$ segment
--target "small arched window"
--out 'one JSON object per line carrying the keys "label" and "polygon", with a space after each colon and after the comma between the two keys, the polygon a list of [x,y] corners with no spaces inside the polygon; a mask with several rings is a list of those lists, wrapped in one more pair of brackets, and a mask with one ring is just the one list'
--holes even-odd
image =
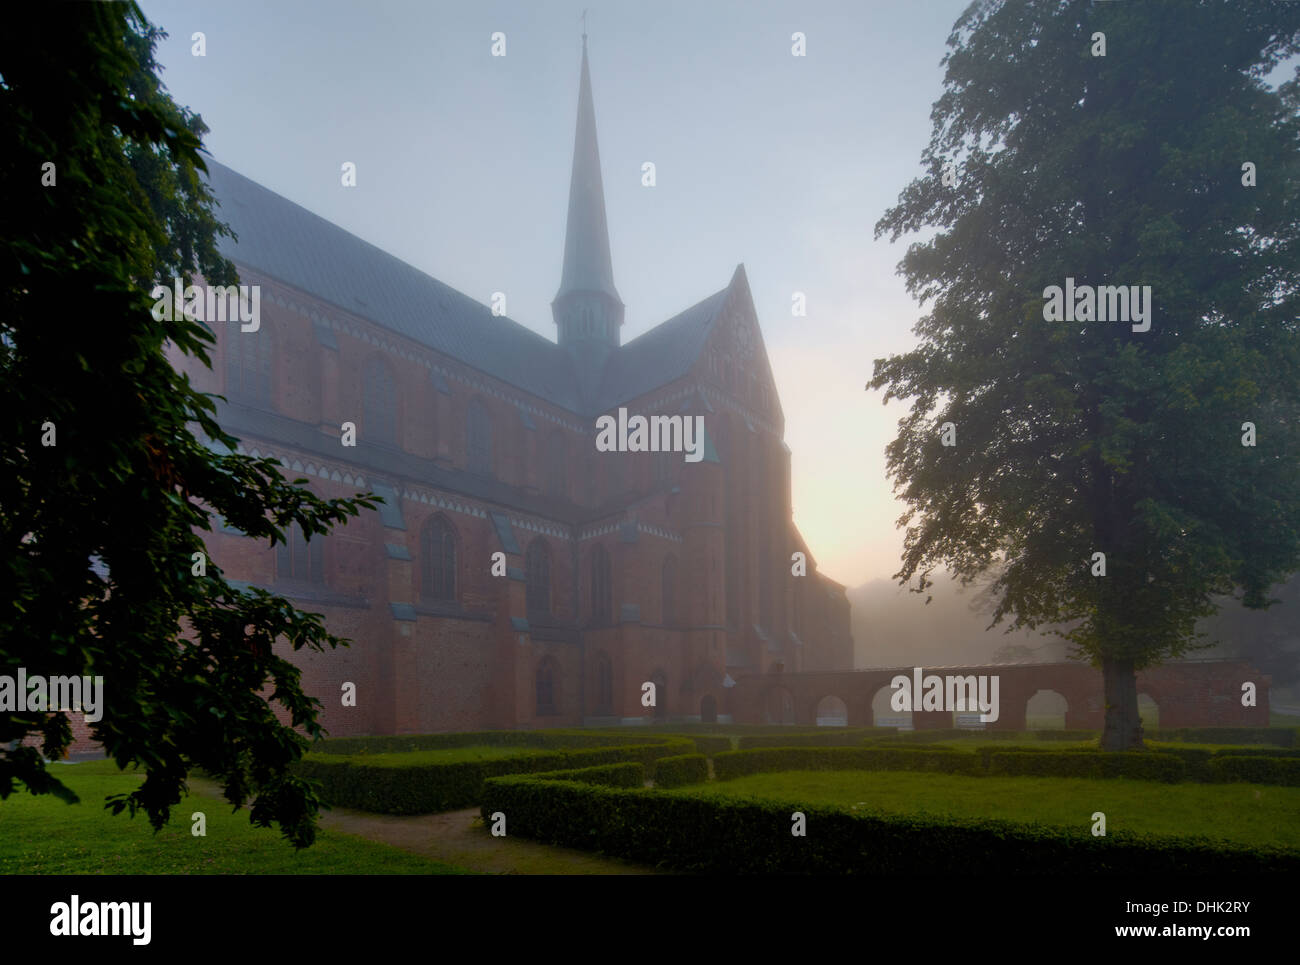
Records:
{"label": "small arched window", "polygon": [[426,522],[421,535],[421,588],[424,599],[431,602],[446,602],[456,600],[456,546],[454,530],[448,521],[442,516],[435,516]]}
{"label": "small arched window", "polygon": [[538,537],[530,543],[525,557],[526,581],[526,600],[527,610],[532,613],[550,614],[550,556],[549,549],[544,539]]}
{"label": "small arched window", "polygon": [[609,624],[612,619],[612,592],[610,560],[607,552],[602,545],[597,544],[592,550],[590,562],[591,568],[591,614],[593,624],[600,626]]}

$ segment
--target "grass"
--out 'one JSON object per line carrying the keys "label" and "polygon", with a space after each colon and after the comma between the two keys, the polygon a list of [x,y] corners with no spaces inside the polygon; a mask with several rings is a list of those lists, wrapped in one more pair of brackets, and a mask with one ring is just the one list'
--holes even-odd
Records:
{"label": "grass", "polygon": [[[314,845],[298,853],[275,830],[252,827],[247,809],[233,813],[225,800],[194,791],[172,810],[172,821],[156,836],[143,814],[114,816],[102,806],[107,795],[131,792],[143,779],[143,774],[119,771],[112,761],[95,761],[71,765],[51,765],[60,779],[80,796],[81,804],[68,805],[48,795],[34,796],[20,789],[0,804],[0,874],[459,874],[467,871],[355,836],[333,831],[319,831]],[[198,810],[206,816],[206,837],[194,837],[191,832],[191,815]]]}
{"label": "grass", "polygon": [[904,772],[851,772],[795,771],[756,775],[666,792],[727,798],[757,798],[885,812],[992,818],[1057,826],[1090,827],[1093,811],[1105,812],[1107,831],[1123,830],[1177,837],[1203,837],[1251,846],[1272,845],[1300,849],[1300,788],[1236,784],[1213,785],[1191,784],[1174,785],[1119,779],[1102,781],[1081,779],[968,777]]}

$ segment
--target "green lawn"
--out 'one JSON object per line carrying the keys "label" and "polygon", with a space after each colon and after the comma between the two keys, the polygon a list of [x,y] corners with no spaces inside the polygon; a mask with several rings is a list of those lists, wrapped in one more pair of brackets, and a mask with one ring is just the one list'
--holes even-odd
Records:
{"label": "green lawn", "polygon": [[[254,828],[248,821],[249,810],[233,813],[225,800],[193,792],[173,809],[171,823],[155,836],[144,814],[112,816],[102,805],[109,794],[130,792],[144,776],[118,770],[111,760],[69,765],[50,765],[55,775],[78,794],[82,803],[69,806],[49,795],[35,796],[19,790],[0,803],[0,874],[466,874],[464,870],[344,833],[319,831],[315,844],[299,854],[275,830]],[[206,814],[206,837],[191,835],[191,815],[197,810]]]}
{"label": "green lawn", "polygon": [[806,804],[836,805],[859,810],[980,817],[1062,826],[1090,827],[1093,812],[1105,812],[1108,832],[1120,830],[1184,837],[1201,836],[1253,846],[1268,844],[1300,849],[1300,788],[1239,784],[1168,784],[1117,779],[1109,780],[973,777],[884,771],[862,772],[795,771],[756,775],[666,792],[705,796],[764,798]]}

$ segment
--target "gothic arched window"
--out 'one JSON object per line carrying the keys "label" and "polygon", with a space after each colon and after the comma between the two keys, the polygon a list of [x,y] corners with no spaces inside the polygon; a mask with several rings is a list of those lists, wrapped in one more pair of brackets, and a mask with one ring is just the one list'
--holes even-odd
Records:
{"label": "gothic arched window", "polygon": [[673,625],[677,619],[675,598],[676,592],[676,560],[674,556],[670,555],[665,558],[662,566],[661,579],[661,621],[663,625]]}
{"label": "gothic arched window", "polygon": [[364,391],[363,427],[364,437],[369,442],[395,446],[397,438],[396,388],[392,375],[387,365],[377,358],[373,358],[367,363]]}
{"label": "gothic arched window", "polygon": [[232,326],[227,329],[226,348],[227,373],[226,395],[229,400],[268,406],[271,400],[272,360],[273,339],[269,332],[262,329],[252,332],[244,332]]}
{"label": "gothic arched window", "polygon": [[467,415],[467,461],[470,471],[488,474],[492,473],[492,429],[491,418],[482,402],[478,399],[473,399],[469,405]]}
{"label": "gothic arched window", "polygon": [[546,491],[552,495],[567,499],[568,489],[568,451],[567,441],[561,432],[554,432],[548,437],[546,456]]}
{"label": "gothic arched window", "polygon": [[554,661],[549,657],[543,659],[538,668],[536,676],[536,690],[537,716],[553,716],[559,714],[558,669]]}
{"label": "gothic arched window", "polygon": [[285,534],[287,541],[277,545],[277,563],[276,574],[278,580],[292,580],[320,584],[324,584],[323,551],[324,534],[317,534],[315,538],[309,542],[299,524],[293,522]]}
{"label": "gothic arched window", "polygon": [[456,546],[454,530],[448,521],[442,516],[435,516],[426,522],[421,533],[421,588],[424,599],[433,602],[455,601],[456,597]]}
{"label": "gothic arched window", "polygon": [[612,669],[610,659],[604,651],[597,653],[595,671],[596,697],[594,710],[597,716],[608,716],[613,714],[612,695]]}

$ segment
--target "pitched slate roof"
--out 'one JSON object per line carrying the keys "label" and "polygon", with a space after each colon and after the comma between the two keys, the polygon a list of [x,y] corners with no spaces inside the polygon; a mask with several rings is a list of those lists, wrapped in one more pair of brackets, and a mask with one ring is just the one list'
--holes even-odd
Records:
{"label": "pitched slate roof", "polygon": [[389,329],[578,415],[593,415],[685,376],[697,359],[730,290],[743,275],[741,268],[726,287],[611,353],[591,405],[583,406],[571,355],[559,345],[502,316],[494,316],[486,306],[212,159],[207,159],[211,189],[219,204],[216,217],[229,224],[239,239],[221,238],[221,254]]}
{"label": "pitched slate roof", "polygon": [[217,217],[231,226],[239,240],[221,239],[222,254],[400,334],[571,411],[580,411],[571,356],[556,344],[502,316],[494,316],[489,308],[219,163],[207,158],[211,190],[220,204]]}
{"label": "pitched slate roof", "polygon": [[726,300],[730,286],[712,295],[612,352],[606,363],[601,382],[593,402],[593,411],[601,412],[671,382],[687,373],[701,352],[713,323]]}

